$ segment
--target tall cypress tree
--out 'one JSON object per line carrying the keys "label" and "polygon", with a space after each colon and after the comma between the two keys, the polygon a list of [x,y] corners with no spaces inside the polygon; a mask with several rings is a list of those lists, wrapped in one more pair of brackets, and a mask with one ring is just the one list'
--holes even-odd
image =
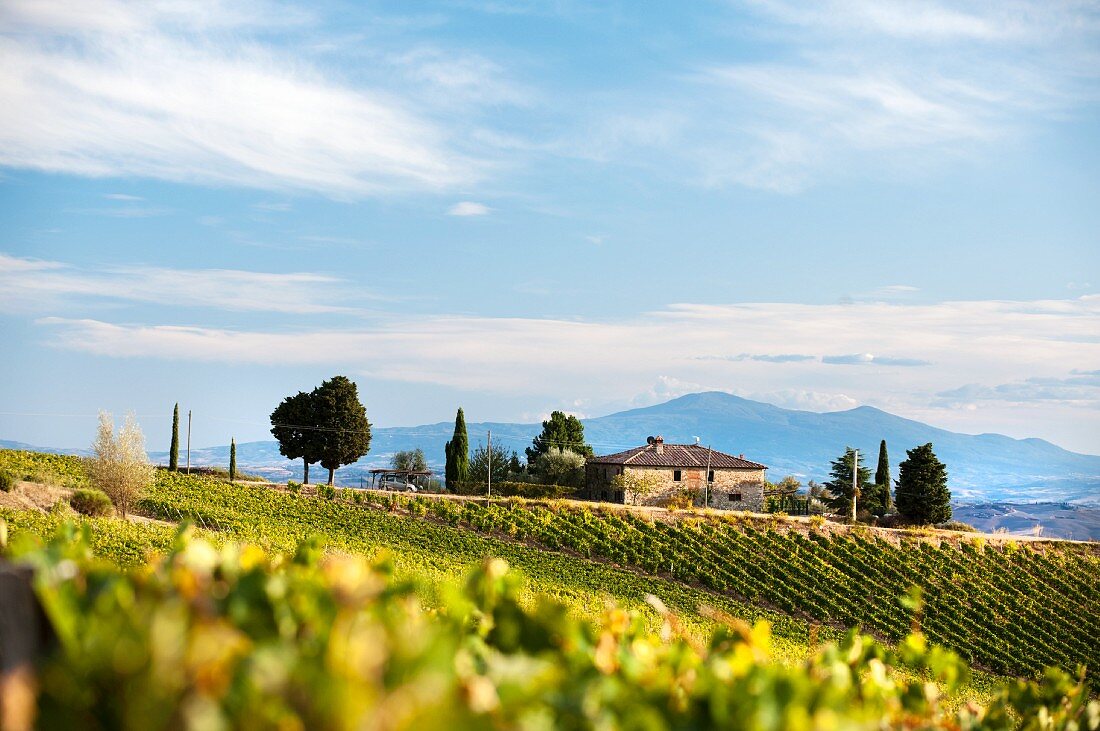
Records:
{"label": "tall cypress tree", "polygon": [[891,479],[889,461],[886,442],[883,438],[880,443],[880,447],[876,472],[875,475],[875,485],[879,490],[884,513],[890,511],[892,507],[891,490]]}
{"label": "tall cypress tree", "polygon": [[234,482],[236,474],[236,454],[235,439],[231,438],[229,468],[229,476],[230,482]]}
{"label": "tall cypress tree", "polygon": [[896,503],[899,514],[911,522],[922,525],[941,523],[951,519],[950,494],[946,466],[934,455],[931,442],[907,451],[908,458],[900,463],[896,494]]}
{"label": "tall cypress tree", "polygon": [[179,406],[177,401],[174,408],[172,426],[172,434],[169,458],[169,470],[174,471],[178,471],[179,441]]}
{"label": "tall cypress tree", "polygon": [[457,412],[454,431],[452,439],[446,443],[445,448],[446,459],[445,472],[446,487],[453,490],[458,483],[468,481],[470,468],[469,457],[469,442],[463,409],[460,407]]}

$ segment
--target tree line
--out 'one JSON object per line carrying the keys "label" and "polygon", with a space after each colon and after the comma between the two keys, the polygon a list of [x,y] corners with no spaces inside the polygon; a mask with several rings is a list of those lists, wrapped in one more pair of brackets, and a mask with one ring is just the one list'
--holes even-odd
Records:
{"label": "tree line", "polygon": [[873,479],[869,468],[863,466],[863,455],[849,446],[842,455],[831,463],[830,480],[817,489],[811,485],[810,497],[819,499],[835,512],[844,516],[851,515],[854,502],[859,514],[881,517],[895,511],[905,521],[921,525],[943,523],[951,519],[950,495],[946,465],[937,458],[930,443],[906,450],[907,458],[899,464],[899,477],[893,484],[895,494],[891,495],[891,473],[886,441],[881,440],[876,470]]}
{"label": "tree line", "polygon": [[471,456],[469,439],[463,408],[458,408],[452,439],[445,444],[445,480],[447,488],[453,490],[465,483],[485,483],[491,478],[493,482],[537,479],[548,484],[576,487],[583,486],[585,460],[593,454],[593,450],[585,441],[583,424],[574,416],[556,410],[542,424],[542,430],[532,441],[531,446],[525,449],[526,465],[521,462],[518,452],[499,445],[479,445]]}

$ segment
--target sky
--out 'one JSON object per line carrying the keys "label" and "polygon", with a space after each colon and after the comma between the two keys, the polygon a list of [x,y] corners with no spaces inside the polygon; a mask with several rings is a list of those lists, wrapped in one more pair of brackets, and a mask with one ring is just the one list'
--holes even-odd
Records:
{"label": "sky", "polygon": [[268,438],[268,414],[282,398],[339,373],[353,378],[375,426],[445,422],[462,405],[469,421],[536,421],[555,409],[593,417],[702,390],[720,390],[790,408],[832,412],[865,404],[956,431],[1044,438],[1076,451],[1100,454],[1100,3],[1069,0],[966,2],[731,0],[691,3],[460,0],[433,2],[4,1],[0,13],[0,438],[59,448],[91,444],[98,410],[136,413],[152,449],[167,449],[172,404],[192,412],[195,447]]}

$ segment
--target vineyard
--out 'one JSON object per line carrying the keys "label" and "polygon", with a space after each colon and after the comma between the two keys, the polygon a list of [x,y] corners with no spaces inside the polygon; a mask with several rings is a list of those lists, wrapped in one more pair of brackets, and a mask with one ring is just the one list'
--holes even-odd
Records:
{"label": "vineyard", "polygon": [[766,626],[727,620],[703,646],[681,628],[676,617],[651,600],[662,621],[659,633],[650,632],[636,614],[608,606],[596,623],[580,620],[555,600],[542,596],[532,605],[522,600],[517,577],[500,558],[487,560],[434,608],[425,609],[384,555],[371,562],[345,554],[323,556],[316,543],[304,542],[289,556],[228,542],[217,548],[188,529],[174,534],[168,549],[130,571],[97,558],[85,531],[65,522],[46,545],[26,531],[6,544],[0,529],[0,553],[35,569],[35,591],[57,631],[56,645],[39,659],[36,681],[16,672],[4,685],[5,721],[12,728],[151,729],[204,728],[353,729],[590,729],[729,728],[733,729],[900,728],[993,730],[1070,729],[1093,731],[1100,727],[1100,707],[1069,674],[1052,669],[1039,681],[1014,681],[1000,688],[986,704],[946,709],[933,679],[950,693],[968,678],[965,663],[914,634],[890,649],[854,632],[795,664],[771,659]]}
{"label": "vineyard", "polygon": [[877,538],[756,529],[735,519],[685,519],[673,523],[615,510],[546,507],[513,501],[490,505],[425,498],[400,498],[408,510],[488,534],[501,535],[616,563],[733,595],[749,602],[764,602],[787,613],[846,626],[860,626],[894,641],[908,633],[912,618],[901,602],[916,586],[925,599],[921,627],[932,640],[953,649],[969,661],[1006,674],[1033,674],[1048,666],[1100,668],[1100,556],[1092,549],[1070,545],[1040,550],[1011,544],[997,549],[980,541],[934,544],[919,540],[903,541],[899,547]]}
{"label": "vineyard", "polygon": [[[999,673],[1034,676],[1050,665],[1074,672],[1078,666],[1100,667],[1100,556],[1089,547],[1070,544],[985,543],[979,539],[937,543],[913,537],[896,544],[856,532],[834,535],[821,531],[802,532],[765,527],[734,515],[657,520],[618,509],[587,508],[570,503],[456,501],[365,491],[338,490],[328,499],[163,472],[142,505],[147,513],[175,522],[187,517],[213,533],[287,552],[304,539],[317,533],[333,548],[369,555],[384,547],[393,551],[399,574],[453,580],[487,556],[500,556],[582,614],[590,616],[606,594],[646,615],[652,627],[659,619],[645,605],[644,596],[651,592],[703,632],[714,626],[697,614],[700,603],[748,620],[767,619],[792,656],[815,639],[837,639],[845,628],[858,626],[890,642],[900,641],[912,627],[914,586],[922,597],[921,630],[933,641],[956,651],[969,662]],[[136,535],[114,559],[124,564],[141,560],[140,537]],[[30,527],[21,515],[8,517],[14,525],[45,536],[53,524]],[[171,539],[165,534],[149,539],[160,549]]]}

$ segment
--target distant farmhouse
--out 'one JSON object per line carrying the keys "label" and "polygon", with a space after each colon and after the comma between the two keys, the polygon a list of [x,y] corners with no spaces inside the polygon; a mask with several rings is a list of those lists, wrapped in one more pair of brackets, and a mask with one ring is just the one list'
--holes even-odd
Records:
{"label": "distant farmhouse", "polygon": [[644,504],[660,504],[672,496],[686,490],[698,495],[695,503],[702,504],[704,491],[709,495],[711,507],[759,512],[764,510],[765,465],[744,459],[744,455],[734,456],[696,444],[668,444],[659,436],[648,438],[647,444],[614,454],[589,458],[586,463],[586,494],[591,499],[623,503],[625,496],[612,482],[615,476],[634,471],[648,471],[658,474],[661,479],[661,488],[644,499]]}

